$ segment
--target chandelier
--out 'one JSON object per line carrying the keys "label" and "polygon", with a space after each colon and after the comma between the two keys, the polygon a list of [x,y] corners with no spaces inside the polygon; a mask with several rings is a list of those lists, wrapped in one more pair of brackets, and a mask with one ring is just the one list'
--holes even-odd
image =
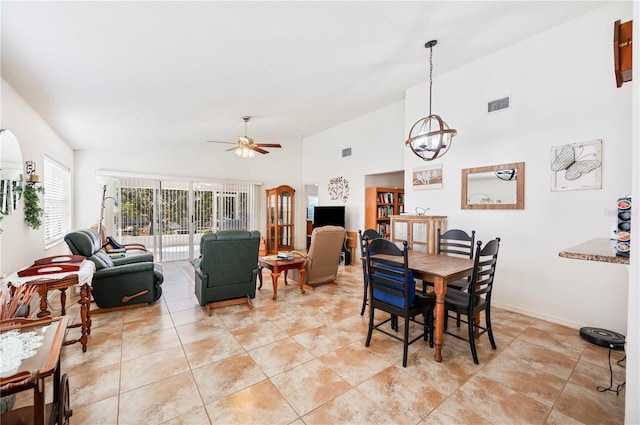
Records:
{"label": "chandelier", "polygon": [[442,156],[447,152],[451,145],[452,139],[458,132],[454,129],[450,129],[441,117],[431,113],[432,97],[432,75],[433,71],[432,52],[433,47],[437,44],[437,40],[431,40],[424,45],[430,50],[429,61],[430,68],[429,81],[429,115],[417,121],[411,128],[409,134],[409,138],[405,141],[405,145],[410,147],[414,154],[426,161],[430,161]]}

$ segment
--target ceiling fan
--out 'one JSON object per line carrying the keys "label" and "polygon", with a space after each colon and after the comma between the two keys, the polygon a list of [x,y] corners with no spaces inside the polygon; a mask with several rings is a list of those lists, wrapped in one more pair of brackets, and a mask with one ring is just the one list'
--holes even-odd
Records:
{"label": "ceiling fan", "polygon": [[245,124],[245,136],[239,136],[237,142],[209,141],[207,142],[229,144],[235,145],[233,147],[226,150],[227,151],[234,151],[239,156],[243,158],[253,157],[256,152],[263,154],[269,153],[270,152],[262,148],[281,148],[281,144],[255,143],[253,139],[247,136],[247,124],[251,117],[252,116],[243,116],[242,119]]}

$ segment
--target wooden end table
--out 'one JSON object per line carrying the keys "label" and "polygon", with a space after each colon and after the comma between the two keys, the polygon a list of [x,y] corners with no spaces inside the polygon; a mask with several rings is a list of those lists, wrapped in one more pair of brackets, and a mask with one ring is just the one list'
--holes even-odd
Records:
{"label": "wooden end table", "polygon": [[272,280],[274,293],[273,300],[277,300],[277,279],[284,270],[285,275],[284,278],[286,286],[287,282],[287,270],[298,269],[301,275],[299,285],[300,292],[304,294],[303,284],[306,272],[304,266],[306,258],[296,257],[292,260],[280,260],[275,256],[270,256],[268,257],[259,257],[258,266],[259,264],[259,272],[258,276],[260,281],[259,290],[262,288],[263,281],[262,276],[262,269],[266,268],[271,271]]}
{"label": "wooden end table", "polygon": [[10,290],[23,284],[28,285],[37,286],[40,300],[40,309],[37,315],[38,318],[47,318],[51,317],[51,313],[48,309],[48,291],[60,290],[61,312],[61,316],[66,316],[66,290],[71,287],[76,286],[80,286],[80,298],[78,302],[80,305],[80,313],[81,323],[74,324],[67,326],[70,328],[81,327],[81,336],[77,339],[65,341],[64,345],[69,345],[79,342],[82,347],[82,351],[86,353],[87,347],[88,337],[91,333],[91,327],[92,323],[90,310],[92,286],[91,285],[92,278],[95,271],[95,266],[93,262],[87,260],[82,264],[81,269],[75,272],[57,273],[42,275],[19,277],[16,272],[2,280],[9,286]]}

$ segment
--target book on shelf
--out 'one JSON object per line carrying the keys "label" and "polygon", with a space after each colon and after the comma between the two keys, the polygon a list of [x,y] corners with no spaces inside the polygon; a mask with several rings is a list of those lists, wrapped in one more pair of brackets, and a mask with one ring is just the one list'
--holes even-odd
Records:
{"label": "book on shelf", "polygon": [[382,192],[378,194],[378,199],[379,203],[388,203],[390,204],[394,202],[394,193],[390,192]]}

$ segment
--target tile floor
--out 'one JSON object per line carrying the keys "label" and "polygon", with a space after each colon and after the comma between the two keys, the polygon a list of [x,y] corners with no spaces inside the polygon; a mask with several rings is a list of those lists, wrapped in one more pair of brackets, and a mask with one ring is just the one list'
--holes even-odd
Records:
{"label": "tile floor", "polygon": [[[265,273],[265,286],[256,294],[253,311],[242,305],[219,308],[209,318],[194,296],[192,267],[186,262],[164,263],[163,298],[150,307],[94,315],[88,350],[83,354],[78,344],[62,348],[62,368],[69,376],[71,388],[72,424],[469,424],[620,424],[624,422],[624,393],[598,392],[595,387],[609,384],[608,351],[581,340],[576,330],[495,308],[493,313],[497,350],[492,351],[485,335],[479,342],[480,365],[474,365],[467,344],[445,334],[442,364],[433,361],[433,350],[421,340],[411,346],[407,369],[401,366],[402,344],[381,333],[374,333],[370,347],[364,347],[368,316],[361,317],[362,270],[358,264],[340,267],[338,285],[323,285],[302,295],[294,284],[284,286],[281,276],[277,302],[272,300],[271,278]],[[624,381],[624,369],[613,362],[614,384]],[[17,406],[30,402],[24,394],[17,400]],[[68,312],[77,320],[77,306]],[[613,361],[621,359],[621,353],[613,352]]]}

